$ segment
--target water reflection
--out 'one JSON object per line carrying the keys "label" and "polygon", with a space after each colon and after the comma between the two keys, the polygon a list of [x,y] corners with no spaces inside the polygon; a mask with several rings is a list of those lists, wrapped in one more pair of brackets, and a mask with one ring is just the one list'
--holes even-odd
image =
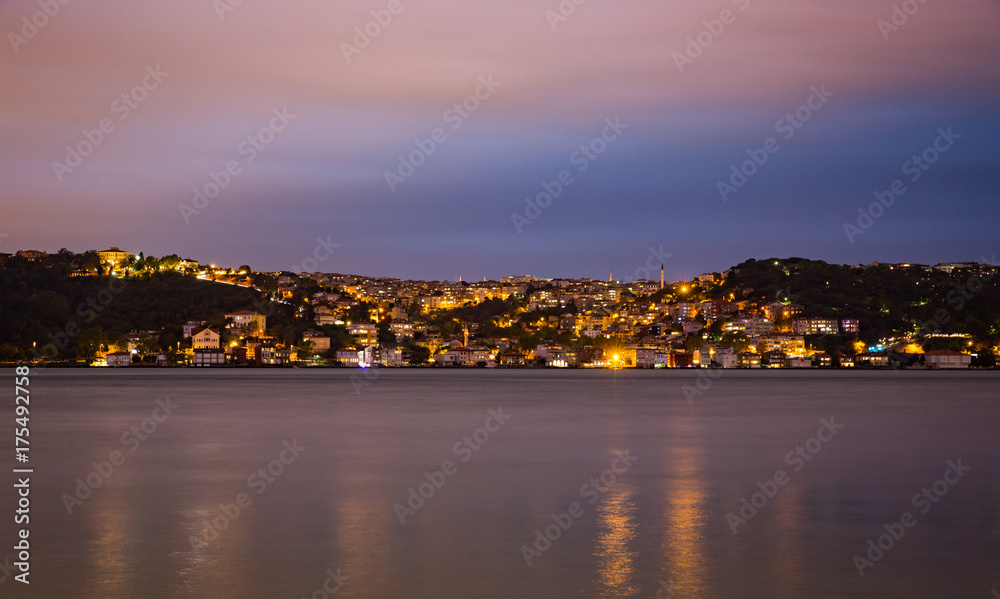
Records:
{"label": "water reflection", "polygon": [[[665,495],[661,520],[663,535],[661,543],[661,561],[664,572],[663,580],[676,587],[675,591],[676,596],[695,597],[708,597],[706,576],[709,564],[705,554],[708,514],[706,504],[708,493],[706,482],[701,478],[704,466],[704,455],[698,440],[688,436],[689,442],[682,444],[670,444],[664,457],[667,469],[664,485]],[[666,597],[669,593],[663,592],[660,597]]]}
{"label": "water reflection", "polygon": [[[128,595],[135,572],[135,554],[131,549],[130,532],[134,530],[132,510],[119,489],[103,488],[100,495],[95,495],[90,506],[93,532],[90,552],[92,576],[86,596],[99,597],[112,597]],[[102,487],[113,485],[109,479]]]}
{"label": "water reflection", "polygon": [[599,560],[599,567],[598,571],[602,597],[615,598],[631,596],[637,589],[635,558],[637,553],[629,548],[629,544],[636,536],[636,489],[635,485],[618,480],[597,505],[597,518],[601,531],[595,553]]}

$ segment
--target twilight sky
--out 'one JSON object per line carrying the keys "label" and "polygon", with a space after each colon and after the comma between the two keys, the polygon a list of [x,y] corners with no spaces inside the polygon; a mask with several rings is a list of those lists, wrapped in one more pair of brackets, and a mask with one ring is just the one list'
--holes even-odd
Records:
{"label": "twilight sky", "polygon": [[[0,251],[121,248],[158,255],[176,252],[205,262],[262,269],[297,269],[315,251],[318,237],[339,245],[317,270],[408,278],[471,279],[528,273],[543,276],[630,276],[661,246],[671,280],[726,268],[747,258],[802,256],[836,262],[977,260],[1000,253],[1000,3],[996,0],[844,0],[834,3],[811,0],[586,0],[562,20],[558,0],[348,2],[231,0],[94,0],[70,2],[48,18],[35,0],[0,0],[0,78]],[[511,219],[565,170],[573,181],[529,222]],[[767,160],[723,201],[719,185],[749,158],[748,149]],[[862,229],[858,214],[897,179],[906,190]],[[349,49],[374,12],[387,22],[363,48]],[[195,188],[210,192],[228,164],[236,173],[214,198],[195,201]],[[413,153],[420,165],[390,187],[386,175]],[[877,24],[891,21],[894,3],[917,12],[897,15],[895,31]],[[414,141],[434,138],[434,152],[425,158]],[[928,150],[926,171],[905,163]],[[809,102],[796,126],[781,120]],[[452,108],[479,91],[470,111]],[[606,118],[628,126],[615,137]],[[66,145],[88,154],[78,165]],[[833,94],[820,103],[812,88]],[[844,223],[859,227],[850,239]],[[758,151],[772,137],[771,153]]]}

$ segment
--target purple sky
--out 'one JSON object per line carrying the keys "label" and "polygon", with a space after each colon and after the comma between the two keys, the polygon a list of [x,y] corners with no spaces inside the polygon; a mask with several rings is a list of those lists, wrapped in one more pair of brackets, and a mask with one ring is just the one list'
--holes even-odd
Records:
{"label": "purple sky", "polygon": [[[288,270],[313,255],[319,236],[339,245],[318,270],[411,278],[448,279],[530,273],[542,276],[629,276],[662,246],[669,278],[690,277],[751,258],[800,256],[837,262],[974,260],[1000,253],[995,224],[1000,221],[1000,2],[993,0],[928,0],[894,30],[880,31],[879,20],[891,21],[894,1],[715,0],[633,1],[588,0],[558,23],[546,17],[560,2],[512,0],[487,4],[448,0],[277,3],[246,0],[220,17],[212,0],[70,2],[49,18],[34,0],[1,1],[0,100],[0,251],[121,248],[157,255],[175,252],[207,262]],[[767,162],[724,202],[718,184],[772,136],[778,145]],[[907,189],[865,230],[850,237],[844,228],[898,178]],[[385,176],[437,129],[442,144],[392,190]],[[511,219],[564,170],[574,181],[529,223]],[[943,150],[915,182],[903,164],[934,145],[940,127],[961,137],[937,143]],[[782,128],[778,121],[807,102],[814,86],[832,93],[798,129]],[[359,52],[344,49],[373,15],[390,7],[401,8]],[[628,127],[591,160],[573,154],[600,135],[615,116]],[[71,170],[65,146],[87,145],[83,130],[99,129],[102,119],[110,132]],[[209,203],[194,204],[194,188],[203,188],[231,162],[236,174]],[[283,129],[254,153],[241,144],[272,124]],[[698,35],[711,42],[679,69],[678,57]],[[475,113],[446,112],[478,90]],[[728,9],[718,37],[702,31]],[[273,113],[284,108],[296,117],[284,125]],[[479,88],[489,76],[499,85]]]}

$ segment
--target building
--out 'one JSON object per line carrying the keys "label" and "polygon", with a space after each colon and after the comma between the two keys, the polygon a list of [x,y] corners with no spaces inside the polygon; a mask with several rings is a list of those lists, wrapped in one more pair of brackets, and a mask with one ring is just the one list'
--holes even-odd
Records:
{"label": "building", "polygon": [[859,334],[860,330],[860,325],[858,319],[841,319],[841,333],[849,335],[855,335]]}
{"label": "building", "polygon": [[303,333],[303,342],[313,342],[313,348],[315,352],[324,352],[329,350],[331,346],[331,339],[322,332],[310,329]]}
{"label": "building", "polygon": [[835,319],[811,318],[799,318],[792,321],[792,331],[797,335],[813,335],[838,334],[838,321]]}
{"label": "building", "polygon": [[865,353],[859,354],[855,357],[855,363],[858,365],[866,365],[874,367],[885,367],[889,366],[889,358],[887,354],[883,353]]}
{"label": "building", "polygon": [[773,302],[763,307],[763,311],[768,318],[772,320],[780,320],[778,319],[788,320],[803,313],[804,307],[799,304],[786,304],[779,302]]}
{"label": "building", "polygon": [[192,331],[192,347],[194,350],[219,349],[221,344],[221,332],[217,329],[209,327],[202,327]]}
{"label": "building", "polygon": [[49,255],[46,252],[37,250],[21,250],[16,252],[16,256],[30,261],[36,261]]}
{"label": "building", "polygon": [[674,352],[669,354],[670,360],[670,367],[675,368],[689,368],[694,367],[694,356],[692,353],[684,352]]}
{"label": "building", "polygon": [[192,365],[196,367],[213,367],[224,366],[226,363],[226,355],[223,349],[217,347],[213,348],[196,348],[193,350]]}
{"label": "building", "polygon": [[459,346],[447,350],[434,356],[434,362],[440,365],[473,366],[487,366],[495,363],[495,357],[489,349],[484,347],[469,347]]}
{"label": "building", "polygon": [[231,319],[232,323],[228,328],[235,329],[239,329],[245,332],[255,331],[263,334],[266,330],[266,316],[262,315],[255,311],[244,310],[237,312],[224,315],[226,319]]}
{"label": "building", "polygon": [[336,351],[336,359],[342,366],[349,367],[359,367],[362,361],[364,352],[354,349],[345,349]]}
{"label": "building", "polygon": [[355,343],[359,346],[365,346],[376,345],[378,342],[378,328],[376,324],[372,323],[352,323],[347,326],[348,332],[354,339]]}
{"label": "building", "polygon": [[397,338],[406,337],[412,337],[414,332],[414,325],[409,322],[402,322],[394,321],[390,323],[390,330]]}
{"label": "building", "polygon": [[550,348],[547,353],[546,362],[546,366],[559,368],[576,367],[578,364],[578,357],[576,352],[561,347],[559,348]]}
{"label": "building", "polygon": [[757,354],[746,352],[738,354],[738,368],[758,368],[761,364],[761,357]]}
{"label": "building", "polygon": [[105,359],[108,367],[126,367],[131,366],[132,354],[128,352],[114,352],[106,355]]}
{"label": "building", "polygon": [[965,369],[971,367],[972,356],[968,354],[947,350],[937,350],[924,353],[925,364],[928,368],[937,369]]}
{"label": "building", "polygon": [[202,327],[206,324],[205,321],[188,321],[182,326],[183,334],[183,338],[186,339],[191,337],[194,330]]}
{"label": "building", "polygon": [[815,365],[822,368],[831,367],[832,365],[832,356],[824,352],[813,354],[813,360]]}
{"label": "building", "polygon": [[783,352],[779,351],[768,351],[763,354],[761,358],[761,365],[766,368],[785,368],[787,365],[788,356]]}
{"label": "building", "polygon": [[789,368],[813,368],[813,362],[811,358],[803,357],[791,357],[787,358],[786,365]]}
{"label": "building", "polygon": [[634,349],[630,348],[626,351],[635,354],[634,361],[635,366],[639,368],[655,368],[657,363],[657,354],[661,352],[659,349],[651,347],[638,347]]}
{"label": "building", "polygon": [[133,254],[122,250],[117,247],[112,247],[106,250],[97,252],[102,264],[108,265],[115,269],[117,269],[124,261],[133,257]]}
{"label": "building", "polygon": [[401,367],[406,365],[412,356],[410,352],[400,348],[388,348],[378,350],[378,364],[388,367]]}
{"label": "building", "polygon": [[254,356],[257,366],[261,367],[268,366],[278,366],[290,363],[290,350],[278,348],[271,344],[263,344],[254,347]]}
{"label": "building", "polygon": [[525,355],[516,351],[508,351],[502,353],[497,356],[498,365],[507,367],[522,366],[525,364]]}
{"label": "building", "polygon": [[788,355],[797,356],[802,356],[805,352],[805,348],[804,337],[797,335],[790,335],[776,334],[761,338],[762,352],[782,352]]}
{"label": "building", "polygon": [[681,302],[671,306],[670,311],[671,315],[679,322],[685,320],[693,319],[698,314],[699,304],[691,302]]}
{"label": "building", "polygon": [[738,356],[729,350],[728,352],[717,352],[712,356],[712,360],[722,368],[728,369],[737,368],[738,366]]}
{"label": "building", "polygon": [[742,332],[749,337],[757,337],[770,334],[774,331],[774,324],[771,320],[764,318],[737,318],[725,323],[723,326],[724,331],[729,332]]}

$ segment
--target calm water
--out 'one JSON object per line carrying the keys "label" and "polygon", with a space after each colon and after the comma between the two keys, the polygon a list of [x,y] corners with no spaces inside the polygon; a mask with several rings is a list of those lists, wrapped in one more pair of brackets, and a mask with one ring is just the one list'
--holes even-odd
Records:
{"label": "calm water", "polygon": [[[32,585],[0,582],[2,597],[161,598],[320,598],[339,584],[335,597],[497,598],[638,597],[682,598],[783,597],[983,597],[1000,583],[1000,372],[725,372],[689,404],[682,387],[696,384],[695,372],[483,371],[383,370],[352,382],[358,371],[49,371],[32,376]],[[853,559],[907,511],[917,522],[861,578]],[[785,485],[763,486],[774,495],[733,533],[728,518],[780,469]],[[580,507],[561,519],[569,527],[528,565],[522,551],[576,501]],[[16,498],[6,481],[0,490],[3,548],[14,535],[10,518]],[[427,471],[441,485],[411,513],[403,511],[411,487],[418,491]],[[3,424],[3,481],[11,479],[12,436]],[[116,450],[125,458],[105,479],[93,469]],[[934,485],[957,460],[970,469],[952,484]],[[68,499],[88,477],[101,484],[81,503]],[[170,398],[173,414],[154,422],[155,401]],[[830,417],[838,433],[807,443]],[[4,423],[13,419],[11,389],[0,410]],[[916,506],[910,500],[926,486],[935,500]],[[490,408],[510,417],[502,426],[487,418]],[[223,530],[209,541],[204,532],[213,520]],[[785,457],[799,445],[810,459]],[[0,559],[15,560],[12,550],[0,548]],[[638,459],[626,467],[616,451]],[[250,501],[234,515],[241,494]]]}

